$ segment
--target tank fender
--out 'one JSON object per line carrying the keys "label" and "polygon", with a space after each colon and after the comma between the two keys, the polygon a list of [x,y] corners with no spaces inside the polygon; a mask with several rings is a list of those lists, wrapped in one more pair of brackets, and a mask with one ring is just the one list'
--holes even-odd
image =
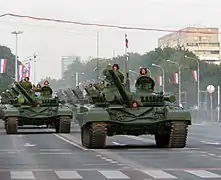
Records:
{"label": "tank fender", "polygon": [[57,115],[60,116],[71,116],[72,118],[73,114],[72,109],[69,107],[65,106],[61,106],[58,108]]}
{"label": "tank fender", "polygon": [[191,113],[183,109],[169,109],[168,107],[166,114],[166,118],[170,120],[182,120],[191,121]]}
{"label": "tank fender", "polygon": [[77,112],[76,117],[77,121],[78,121],[80,126],[82,126],[89,122],[105,122],[103,121],[109,122],[110,120],[109,114],[108,113],[105,109],[105,108],[96,107],[96,108],[95,108],[92,107],[87,110],[89,111]]}
{"label": "tank fender", "polygon": [[12,106],[8,106],[4,109],[5,113],[5,117],[12,116],[12,117],[19,116],[20,115],[19,110],[18,108]]}

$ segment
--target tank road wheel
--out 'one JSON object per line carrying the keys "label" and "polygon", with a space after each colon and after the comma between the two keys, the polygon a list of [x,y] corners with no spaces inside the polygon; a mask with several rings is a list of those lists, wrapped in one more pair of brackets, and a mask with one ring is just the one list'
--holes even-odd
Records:
{"label": "tank road wheel", "polygon": [[71,127],[71,118],[69,117],[65,117],[67,116],[63,117],[61,115],[60,120],[61,121],[57,124],[55,126],[56,133],[70,133]]}
{"label": "tank road wheel", "polygon": [[186,122],[178,122],[176,121],[171,123],[171,129],[168,133],[163,135],[157,134],[155,134],[155,138],[157,146],[161,147],[176,148],[184,148],[186,145],[188,130]]}
{"label": "tank road wheel", "polygon": [[18,122],[16,117],[8,117],[6,120],[6,133],[9,134],[16,134],[18,129]]}
{"label": "tank road wheel", "polygon": [[86,147],[86,148],[95,149],[102,149],[106,147],[106,136],[107,138],[106,131],[106,124],[102,123],[93,123],[90,125],[84,125],[81,129],[81,137],[82,145]]}

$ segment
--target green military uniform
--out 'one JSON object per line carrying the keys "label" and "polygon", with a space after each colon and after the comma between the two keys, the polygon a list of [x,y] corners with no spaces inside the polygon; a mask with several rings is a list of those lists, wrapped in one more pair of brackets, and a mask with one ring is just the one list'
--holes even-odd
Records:
{"label": "green military uniform", "polygon": [[20,82],[22,87],[26,90],[29,91],[32,89],[32,83],[29,81],[24,81]]}
{"label": "green military uniform", "polygon": [[[106,78],[107,80],[112,81],[112,77],[109,75],[108,70],[108,69],[112,69],[111,65],[108,65],[106,69],[104,70],[103,71],[103,75],[105,76],[105,80]],[[119,70],[115,70],[116,75],[117,75],[121,82],[122,84],[124,81],[124,77],[123,73]]]}

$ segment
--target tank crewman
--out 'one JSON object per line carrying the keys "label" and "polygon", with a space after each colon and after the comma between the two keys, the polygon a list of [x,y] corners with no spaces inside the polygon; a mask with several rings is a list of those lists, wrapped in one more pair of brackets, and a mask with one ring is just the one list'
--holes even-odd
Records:
{"label": "tank crewman", "polygon": [[44,85],[41,89],[41,95],[45,96],[50,97],[52,96],[53,90],[50,88],[49,83],[47,80],[45,82],[44,80]]}
{"label": "tank crewman", "polygon": [[141,69],[140,67],[140,75],[143,76],[147,76],[147,68],[142,67]]}
{"label": "tank crewman", "polygon": [[119,78],[122,84],[124,81],[124,75],[123,74],[120,70],[120,68],[118,64],[114,64],[112,67],[112,68],[115,72],[116,74]]}
{"label": "tank crewman", "polygon": [[103,69],[103,74],[107,80],[112,81],[112,79],[108,73],[108,69],[111,68],[115,71],[116,74],[119,78],[122,83],[124,82],[124,77],[123,73],[119,70],[120,68],[118,64],[115,64],[111,67],[110,63],[104,71]]}
{"label": "tank crewman", "polygon": [[152,78],[147,76],[147,69],[143,67],[141,68],[140,69],[140,76],[137,78],[135,86],[138,89],[142,89],[147,90],[151,92],[154,90],[155,83],[154,82]]}
{"label": "tank crewman", "polygon": [[38,97],[40,96],[41,92],[41,85],[39,84],[37,84],[34,90],[35,95]]}
{"label": "tank crewman", "polygon": [[22,80],[21,85],[25,90],[30,91],[32,88],[33,87],[31,82],[29,81],[29,77],[25,77],[23,81]]}
{"label": "tank crewman", "polygon": [[41,89],[41,85],[39,84],[37,84],[36,89],[40,90]]}
{"label": "tank crewman", "polygon": [[44,86],[49,86],[49,82],[47,80],[44,82]]}

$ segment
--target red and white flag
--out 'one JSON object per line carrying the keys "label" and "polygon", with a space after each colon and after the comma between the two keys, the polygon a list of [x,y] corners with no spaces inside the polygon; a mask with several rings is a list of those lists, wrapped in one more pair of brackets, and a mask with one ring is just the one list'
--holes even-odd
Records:
{"label": "red and white flag", "polygon": [[17,81],[21,81],[24,77],[24,72],[25,66],[22,64],[18,66],[18,77]]}
{"label": "red and white flag", "polygon": [[162,86],[162,76],[158,76],[157,81],[158,81],[158,85],[161,86]]}
{"label": "red and white flag", "polygon": [[1,74],[6,72],[6,68],[7,60],[5,59],[1,59],[0,68],[0,72]]}
{"label": "red and white flag", "polygon": [[198,82],[198,78],[197,71],[195,70],[193,71],[192,72],[193,78],[195,82]]}
{"label": "red and white flag", "polygon": [[125,45],[127,49],[128,47],[128,43],[127,34],[125,34]]}
{"label": "red and white flag", "polygon": [[174,73],[174,84],[179,84],[179,82],[178,73]]}

